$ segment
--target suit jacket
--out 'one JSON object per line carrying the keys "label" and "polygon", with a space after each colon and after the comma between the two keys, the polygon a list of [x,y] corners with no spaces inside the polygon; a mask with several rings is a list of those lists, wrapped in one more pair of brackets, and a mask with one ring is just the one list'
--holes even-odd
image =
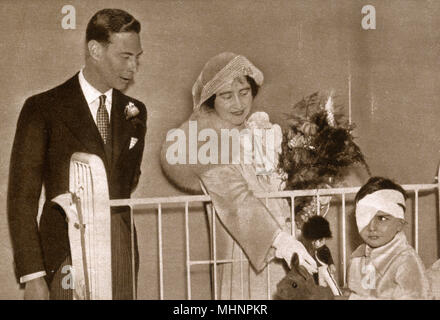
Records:
{"label": "suit jacket", "polygon": [[[103,143],[80,86],[77,74],[59,86],[43,93],[38,94],[26,100],[19,117],[11,157],[8,194],[8,216],[17,277],[46,269],[48,282],[70,251],[65,216],[61,209],[53,205],[49,200],[69,190],[69,165],[72,154],[76,152],[84,152],[98,155],[103,160],[106,169],[110,199],[119,198],[129,198],[139,178],[145,139],[147,112],[144,104],[114,89],[112,99],[111,121],[112,141],[112,156],[110,160],[106,156]],[[42,183],[45,187],[47,200],[43,208],[39,229],[37,224],[38,204]],[[132,101],[140,112],[138,116],[127,121],[124,114],[125,106]],[[129,148],[131,137],[139,139],[134,147]],[[123,218],[129,225],[129,212],[123,212]]]}

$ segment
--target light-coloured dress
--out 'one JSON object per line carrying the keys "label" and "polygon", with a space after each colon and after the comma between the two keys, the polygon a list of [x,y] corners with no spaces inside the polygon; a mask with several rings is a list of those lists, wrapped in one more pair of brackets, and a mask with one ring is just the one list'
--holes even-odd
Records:
{"label": "light-coloured dress", "polygon": [[[179,186],[185,190],[195,192],[201,191],[199,186],[200,180],[211,198],[217,214],[216,231],[216,260],[236,260],[236,262],[219,263],[217,269],[218,299],[267,299],[272,297],[276,289],[276,285],[286,274],[287,266],[282,260],[274,259],[275,250],[272,245],[277,235],[282,231],[290,232],[290,208],[286,200],[280,199],[257,199],[253,193],[274,191],[278,190],[279,178],[275,175],[258,175],[256,165],[243,163],[233,164],[195,164],[189,165],[181,164],[171,165],[167,163],[165,158],[166,150],[170,143],[165,143],[162,150],[162,166],[167,176]],[[188,134],[189,128],[189,121],[197,121],[197,131],[207,128],[215,130],[220,138],[220,130],[227,127],[228,123],[222,123],[214,113],[199,113],[194,115],[179,128]],[[270,288],[266,285],[270,281]]]}

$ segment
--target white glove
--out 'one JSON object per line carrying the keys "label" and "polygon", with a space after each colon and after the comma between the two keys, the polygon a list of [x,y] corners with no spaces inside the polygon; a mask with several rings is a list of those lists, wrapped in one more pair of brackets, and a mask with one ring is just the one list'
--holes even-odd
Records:
{"label": "white glove", "polygon": [[275,254],[277,258],[283,258],[287,263],[290,268],[291,259],[294,253],[297,253],[299,260],[299,264],[306,268],[309,273],[312,274],[317,272],[317,265],[315,260],[310,255],[305,248],[303,244],[292,236],[285,232],[280,232],[276,238],[273,244],[276,249]]}

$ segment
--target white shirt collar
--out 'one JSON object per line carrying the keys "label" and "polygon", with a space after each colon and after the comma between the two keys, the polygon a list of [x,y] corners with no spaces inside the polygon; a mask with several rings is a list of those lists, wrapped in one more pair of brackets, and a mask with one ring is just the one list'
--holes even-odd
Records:
{"label": "white shirt collar", "polygon": [[[81,88],[86,100],[89,105],[99,98],[103,93],[102,93],[92,86],[85,78],[83,74],[83,69],[80,70],[78,77]],[[106,104],[107,106],[111,106],[112,100],[112,96],[113,88],[110,89],[103,94],[106,95]]]}

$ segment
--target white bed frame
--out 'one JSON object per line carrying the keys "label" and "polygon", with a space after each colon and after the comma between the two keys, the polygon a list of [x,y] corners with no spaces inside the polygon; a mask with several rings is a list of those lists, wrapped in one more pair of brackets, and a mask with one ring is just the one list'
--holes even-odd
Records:
{"label": "white bed frame", "polygon": [[[103,162],[97,156],[81,153],[75,153],[72,157],[70,169],[70,192],[76,195],[76,205],[78,213],[78,222],[85,226],[85,232],[81,236],[81,242],[74,245],[80,244],[82,252],[82,268],[85,280],[85,294],[80,293],[75,296],[87,299],[111,299],[112,295],[111,277],[110,218],[110,206],[129,206],[131,210],[131,228],[134,229],[133,208],[137,206],[153,206],[157,208],[158,226],[158,236],[159,292],[159,299],[164,299],[163,221],[162,208],[163,204],[177,203],[182,205],[182,212],[185,218],[186,282],[186,298],[191,300],[191,267],[197,265],[212,265],[214,279],[213,284],[213,298],[217,300],[217,292],[216,269],[218,263],[227,263],[216,258],[216,247],[215,243],[216,223],[212,223],[211,234],[211,239],[214,239],[213,244],[212,258],[208,260],[190,260],[189,203],[211,202],[209,195],[125,199],[109,200],[107,183]],[[316,196],[318,201],[320,196],[329,195],[339,195],[342,199],[341,225],[342,253],[342,285],[346,284],[347,257],[346,196],[355,194],[361,187],[343,188],[285,191],[256,195],[261,198],[290,198],[293,204],[296,197]],[[414,249],[419,250],[419,193],[423,191],[438,192],[438,199],[440,199],[440,167],[436,179],[437,183],[403,185],[404,189],[415,194],[414,229]],[[211,221],[216,221],[216,213],[213,207],[209,214],[213,216]],[[294,221],[294,208],[292,205],[291,216],[291,221]],[[75,225],[69,222],[69,234]],[[271,298],[271,293],[268,286],[267,298]],[[132,245],[134,240],[132,231]],[[135,275],[133,271],[133,284]],[[296,230],[292,230],[293,235]]]}

